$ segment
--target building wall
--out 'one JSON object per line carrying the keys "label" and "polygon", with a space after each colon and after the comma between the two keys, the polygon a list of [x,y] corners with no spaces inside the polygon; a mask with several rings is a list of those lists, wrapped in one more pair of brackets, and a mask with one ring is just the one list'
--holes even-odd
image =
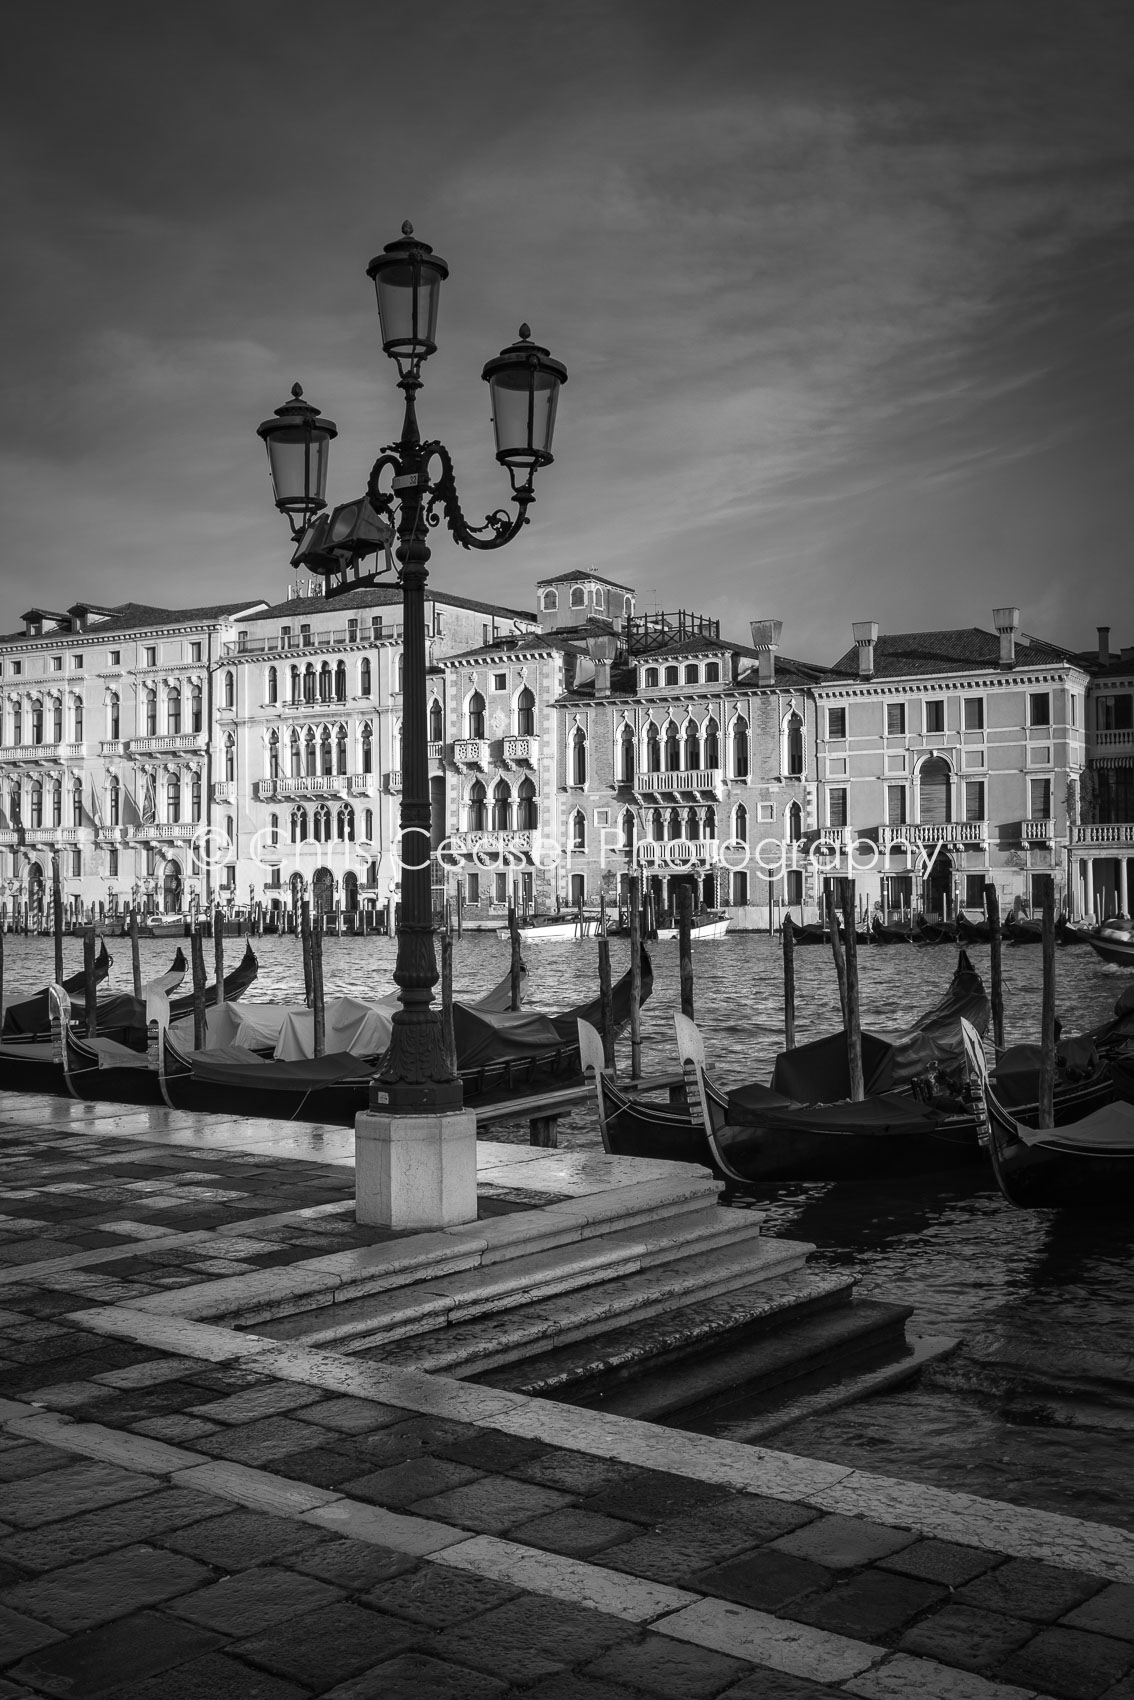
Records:
{"label": "building wall", "polygon": [[[1013,671],[975,670],[955,674],[824,683],[817,688],[822,827],[836,831],[843,828],[877,846],[878,858],[862,843],[855,872],[859,900],[893,909],[899,898],[917,910],[929,907],[924,860],[933,855],[936,880],[945,881],[952,907],[980,908],[979,889],[990,879],[997,885],[1002,908],[1032,904],[1034,875],[1053,873],[1060,901],[1066,900],[1068,853],[1079,780],[1085,761],[1086,673],[1079,668],[1017,666]],[[927,764],[946,764],[946,804],[927,771]],[[904,711],[905,730],[890,729],[888,711]],[[887,847],[893,839],[914,841],[915,851]],[[908,886],[886,887],[885,878],[910,879]],[[1035,704],[1046,699],[1047,723]],[[932,895],[939,898],[945,886],[935,884]]]}
{"label": "building wall", "polygon": [[[62,893],[68,912],[113,912],[127,903],[161,909],[168,899],[177,908],[193,894],[205,902],[211,894],[206,870],[194,877],[190,842],[210,820],[210,688],[212,664],[229,622],[193,620],[125,629],[112,618],[80,630],[46,630],[42,636],[7,639],[0,646],[3,728],[0,738],[0,904],[10,916],[41,907],[41,894],[51,895],[51,852],[59,850]],[[56,783],[62,788],[62,820],[56,828],[51,798]],[[35,824],[33,793],[42,785],[42,824]],[[193,731],[193,691],[200,692],[200,730]],[[54,706],[63,705],[63,737],[55,738]],[[36,706],[44,715],[42,743],[34,741]],[[82,703],[82,737],[76,736],[75,707]],[[115,697],[119,708],[116,736],[109,706]],[[180,694],[180,720],[171,715],[171,700]],[[146,710],[150,692],[154,702],[152,726]],[[193,797],[199,798],[199,820],[193,820]]]}

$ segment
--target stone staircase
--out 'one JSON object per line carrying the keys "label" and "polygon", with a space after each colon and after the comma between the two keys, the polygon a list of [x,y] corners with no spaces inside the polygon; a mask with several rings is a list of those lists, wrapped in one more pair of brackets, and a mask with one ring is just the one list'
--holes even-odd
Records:
{"label": "stone staircase", "polygon": [[787,1407],[809,1415],[818,1390],[832,1403],[919,1367],[920,1355],[904,1339],[907,1308],[855,1301],[851,1278],[806,1268],[809,1244],[761,1236],[759,1211],[722,1207],[718,1184],[703,1170],[672,1163],[662,1178],[574,1197],[430,1236],[428,1261],[406,1240],[334,1260],[339,1281],[325,1303],[274,1304],[273,1314],[232,1320],[276,1339],[365,1356],[391,1367],[414,1368],[683,1426],[687,1412],[696,1423],[743,1387],[765,1425]]}

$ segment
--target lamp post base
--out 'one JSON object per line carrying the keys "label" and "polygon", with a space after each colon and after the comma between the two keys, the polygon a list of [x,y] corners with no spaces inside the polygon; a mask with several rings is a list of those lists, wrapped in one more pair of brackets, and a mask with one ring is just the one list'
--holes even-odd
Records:
{"label": "lamp post base", "polygon": [[365,1112],[356,1116],[356,1218],[359,1223],[402,1231],[427,1231],[471,1223],[477,1218],[476,1168],[476,1117],[473,1111],[457,1109],[422,1113]]}

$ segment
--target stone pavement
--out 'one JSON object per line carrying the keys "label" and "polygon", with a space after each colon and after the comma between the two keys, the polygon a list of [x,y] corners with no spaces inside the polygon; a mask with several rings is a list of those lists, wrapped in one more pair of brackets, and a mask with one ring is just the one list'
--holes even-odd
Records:
{"label": "stone pavement", "polygon": [[[1124,1531],[697,1436],[137,1308],[140,1298],[374,1242],[350,1215],[350,1167],[317,1161],[318,1131],[290,1129],[287,1159],[234,1132],[209,1149],[207,1128],[146,1112],[109,1114],[9,1096],[0,1107],[4,1181],[0,1255],[0,1700],[20,1695],[154,1699],[504,1700],[527,1693],[543,1700],[805,1700],[828,1694],[944,1700],[1134,1700],[1134,1538]],[[506,1210],[519,1200],[501,1180],[486,1207]]]}

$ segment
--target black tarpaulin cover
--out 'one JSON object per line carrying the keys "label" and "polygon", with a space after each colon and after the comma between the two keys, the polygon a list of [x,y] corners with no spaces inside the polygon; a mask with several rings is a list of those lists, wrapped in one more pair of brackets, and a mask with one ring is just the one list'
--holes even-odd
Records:
{"label": "black tarpaulin cover", "polygon": [[[964,1055],[959,1018],[964,1017],[982,1036],[989,1023],[989,1005],[985,989],[966,952],[961,951],[956,972],[943,999],[909,1028],[891,1035],[862,1032],[864,1087],[867,1097],[894,1091],[936,1066],[960,1064]],[[831,1103],[850,1098],[850,1084],[846,1034],[842,1031],[777,1055],[770,1086],[776,1091],[802,1104]]]}

